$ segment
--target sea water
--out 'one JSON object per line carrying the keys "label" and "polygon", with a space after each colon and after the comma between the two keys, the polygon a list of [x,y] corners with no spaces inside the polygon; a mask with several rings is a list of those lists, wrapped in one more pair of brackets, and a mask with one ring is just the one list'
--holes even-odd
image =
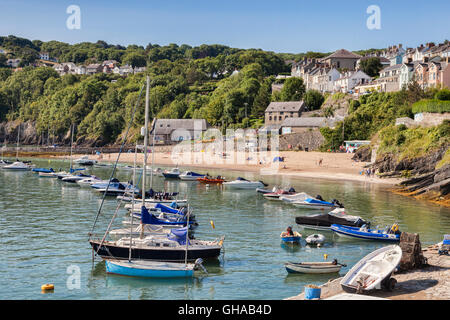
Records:
{"label": "sea water", "polygon": [[[208,274],[198,271],[194,279],[142,279],[106,274],[104,262],[100,258],[92,256],[88,233],[92,230],[102,236],[117,207],[116,197],[106,197],[94,228],[94,222],[102,201],[102,195],[89,188],[84,188],[53,178],[44,178],[33,172],[12,172],[0,169],[0,233],[2,252],[0,263],[0,299],[250,299],[282,299],[302,293],[306,284],[320,285],[331,279],[343,276],[354,264],[370,252],[388,244],[361,240],[345,240],[327,231],[302,230],[295,224],[295,216],[316,214],[321,211],[297,208],[288,204],[267,200],[253,190],[228,190],[216,185],[207,186],[194,181],[166,180],[162,177],[152,176],[154,191],[179,192],[181,199],[186,196],[199,224],[194,237],[203,240],[213,240],[225,235],[224,251],[218,260],[204,263]],[[402,231],[419,233],[422,247],[442,241],[443,235],[450,233],[450,210],[437,205],[394,194],[383,185],[366,182],[339,181],[281,176],[260,176],[254,173],[205,169],[193,169],[197,172],[223,176],[230,180],[239,176],[255,180],[262,180],[270,186],[294,187],[297,192],[305,192],[313,196],[320,195],[326,200],[337,199],[344,204],[349,214],[356,215],[372,222],[372,227],[383,227],[397,223]],[[325,253],[328,261],[335,259],[346,265],[338,274],[314,275],[288,274],[284,267],[284,262],[325,261]],[[321,248],[307,246],[303,239],[299,246],[286,246],[281,243],[280,235],[290,225],[304,237],[314,233],[322,233],[327,239]],[[69,162],[61,160],[33,160],[37,167],[51,167],[56,170],[69,168]],[[85,173],[94,174],[103,179],[109,179],[112,168],[86,167]],[[115,176],[121,181],[132,180],[132,171],[118,169]],[[113,224],[113,228],[123,227],[121,222],[127,211],[121,208]],[[56,286],[52,293],[41,294],[41,285],[51,283]],[[147,185],[151,182],[148,174]]]}

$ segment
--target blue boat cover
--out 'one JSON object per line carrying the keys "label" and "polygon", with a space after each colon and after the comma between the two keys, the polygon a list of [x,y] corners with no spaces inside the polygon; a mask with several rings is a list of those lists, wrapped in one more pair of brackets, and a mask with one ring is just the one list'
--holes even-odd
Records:
{"label": "blue boat cover", "polygon": [[[184,224],[187,222],[185,221],[178,221],[174,220],[170,221],[165,221],[158,218],[152,214],[150,214],[148,210],[145,206],[141,206],[141,222],[144,224],[164,225],[175,225]],[[192,223],[191,220],[190,223]]]}
{"label": "blue boat cover", "polygon": [[173,208],[174,207],[169,207],[164,205],[160,203],[157,203],[155,206],[156,209],[161,209],[162,212],[169,213],[180,214],[182,213],[178,210]]}
{"label": "blue boat cover", "polygon": [[304,201],[312,204],[317,203],[315,204],[320,204],[333,205],[332,203],[325,201],[318,200],[316,199],[309,198]]}
{"label": "blue boat cover", "polygon": [[174,229],[171,230],[170,234],[167,235],[168,239],[176,241],[181,245],[185,245],[186,243],[186,238],[188,230],[187,226],[182,228]]}

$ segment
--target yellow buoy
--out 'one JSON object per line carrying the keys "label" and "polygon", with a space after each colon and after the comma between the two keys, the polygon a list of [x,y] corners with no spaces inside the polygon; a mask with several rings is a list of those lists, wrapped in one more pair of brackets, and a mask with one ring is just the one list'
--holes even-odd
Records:
{"label": "yellow buoy", "polygon": [[213,221],[211,219],[210,223],[213,229],[215,229],[215,226]]}
{"label": "yellow buoy", "polygon": [[323,255],[325,260],[327,259],[328,255],[329,254],[325,254]]}
{"label": "yellow buoy", "polygon": [[52,284],[45,284],[41,286],[41,290],[44,292],[50,291],[54,290],[54,285]]}

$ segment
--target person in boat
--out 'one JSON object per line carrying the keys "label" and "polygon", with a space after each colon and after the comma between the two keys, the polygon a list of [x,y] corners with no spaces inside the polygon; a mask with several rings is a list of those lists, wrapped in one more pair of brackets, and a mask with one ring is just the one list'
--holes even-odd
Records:
{"label": "person in boat", "polygon": [[289,226],[286,230],[286,235],[289,236],[294,236],[294,233],[291,226]]}

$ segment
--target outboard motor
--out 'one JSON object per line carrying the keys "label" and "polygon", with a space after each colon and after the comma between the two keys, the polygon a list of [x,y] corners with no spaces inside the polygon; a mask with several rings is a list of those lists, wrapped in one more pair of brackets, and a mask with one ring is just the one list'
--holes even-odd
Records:
{"label": "outboard motor", "polygon": [[316,198],[317,200],[324,201],[324,200],[321,195],[317,195]]}
{"label": "outboard motor", "polygon": [[292,193],[296,192],[294,188],[292,187],[287,191],[291,193]]}
{"label": "outboard motor", "polygon": [[199,266],[207,275],[208,273],[205,267],[202,265],[203,261],[201,258],[197,258],[199,259],[196,259],[194,264],[194,266],[195,264],[194,269],[197,269]]}

